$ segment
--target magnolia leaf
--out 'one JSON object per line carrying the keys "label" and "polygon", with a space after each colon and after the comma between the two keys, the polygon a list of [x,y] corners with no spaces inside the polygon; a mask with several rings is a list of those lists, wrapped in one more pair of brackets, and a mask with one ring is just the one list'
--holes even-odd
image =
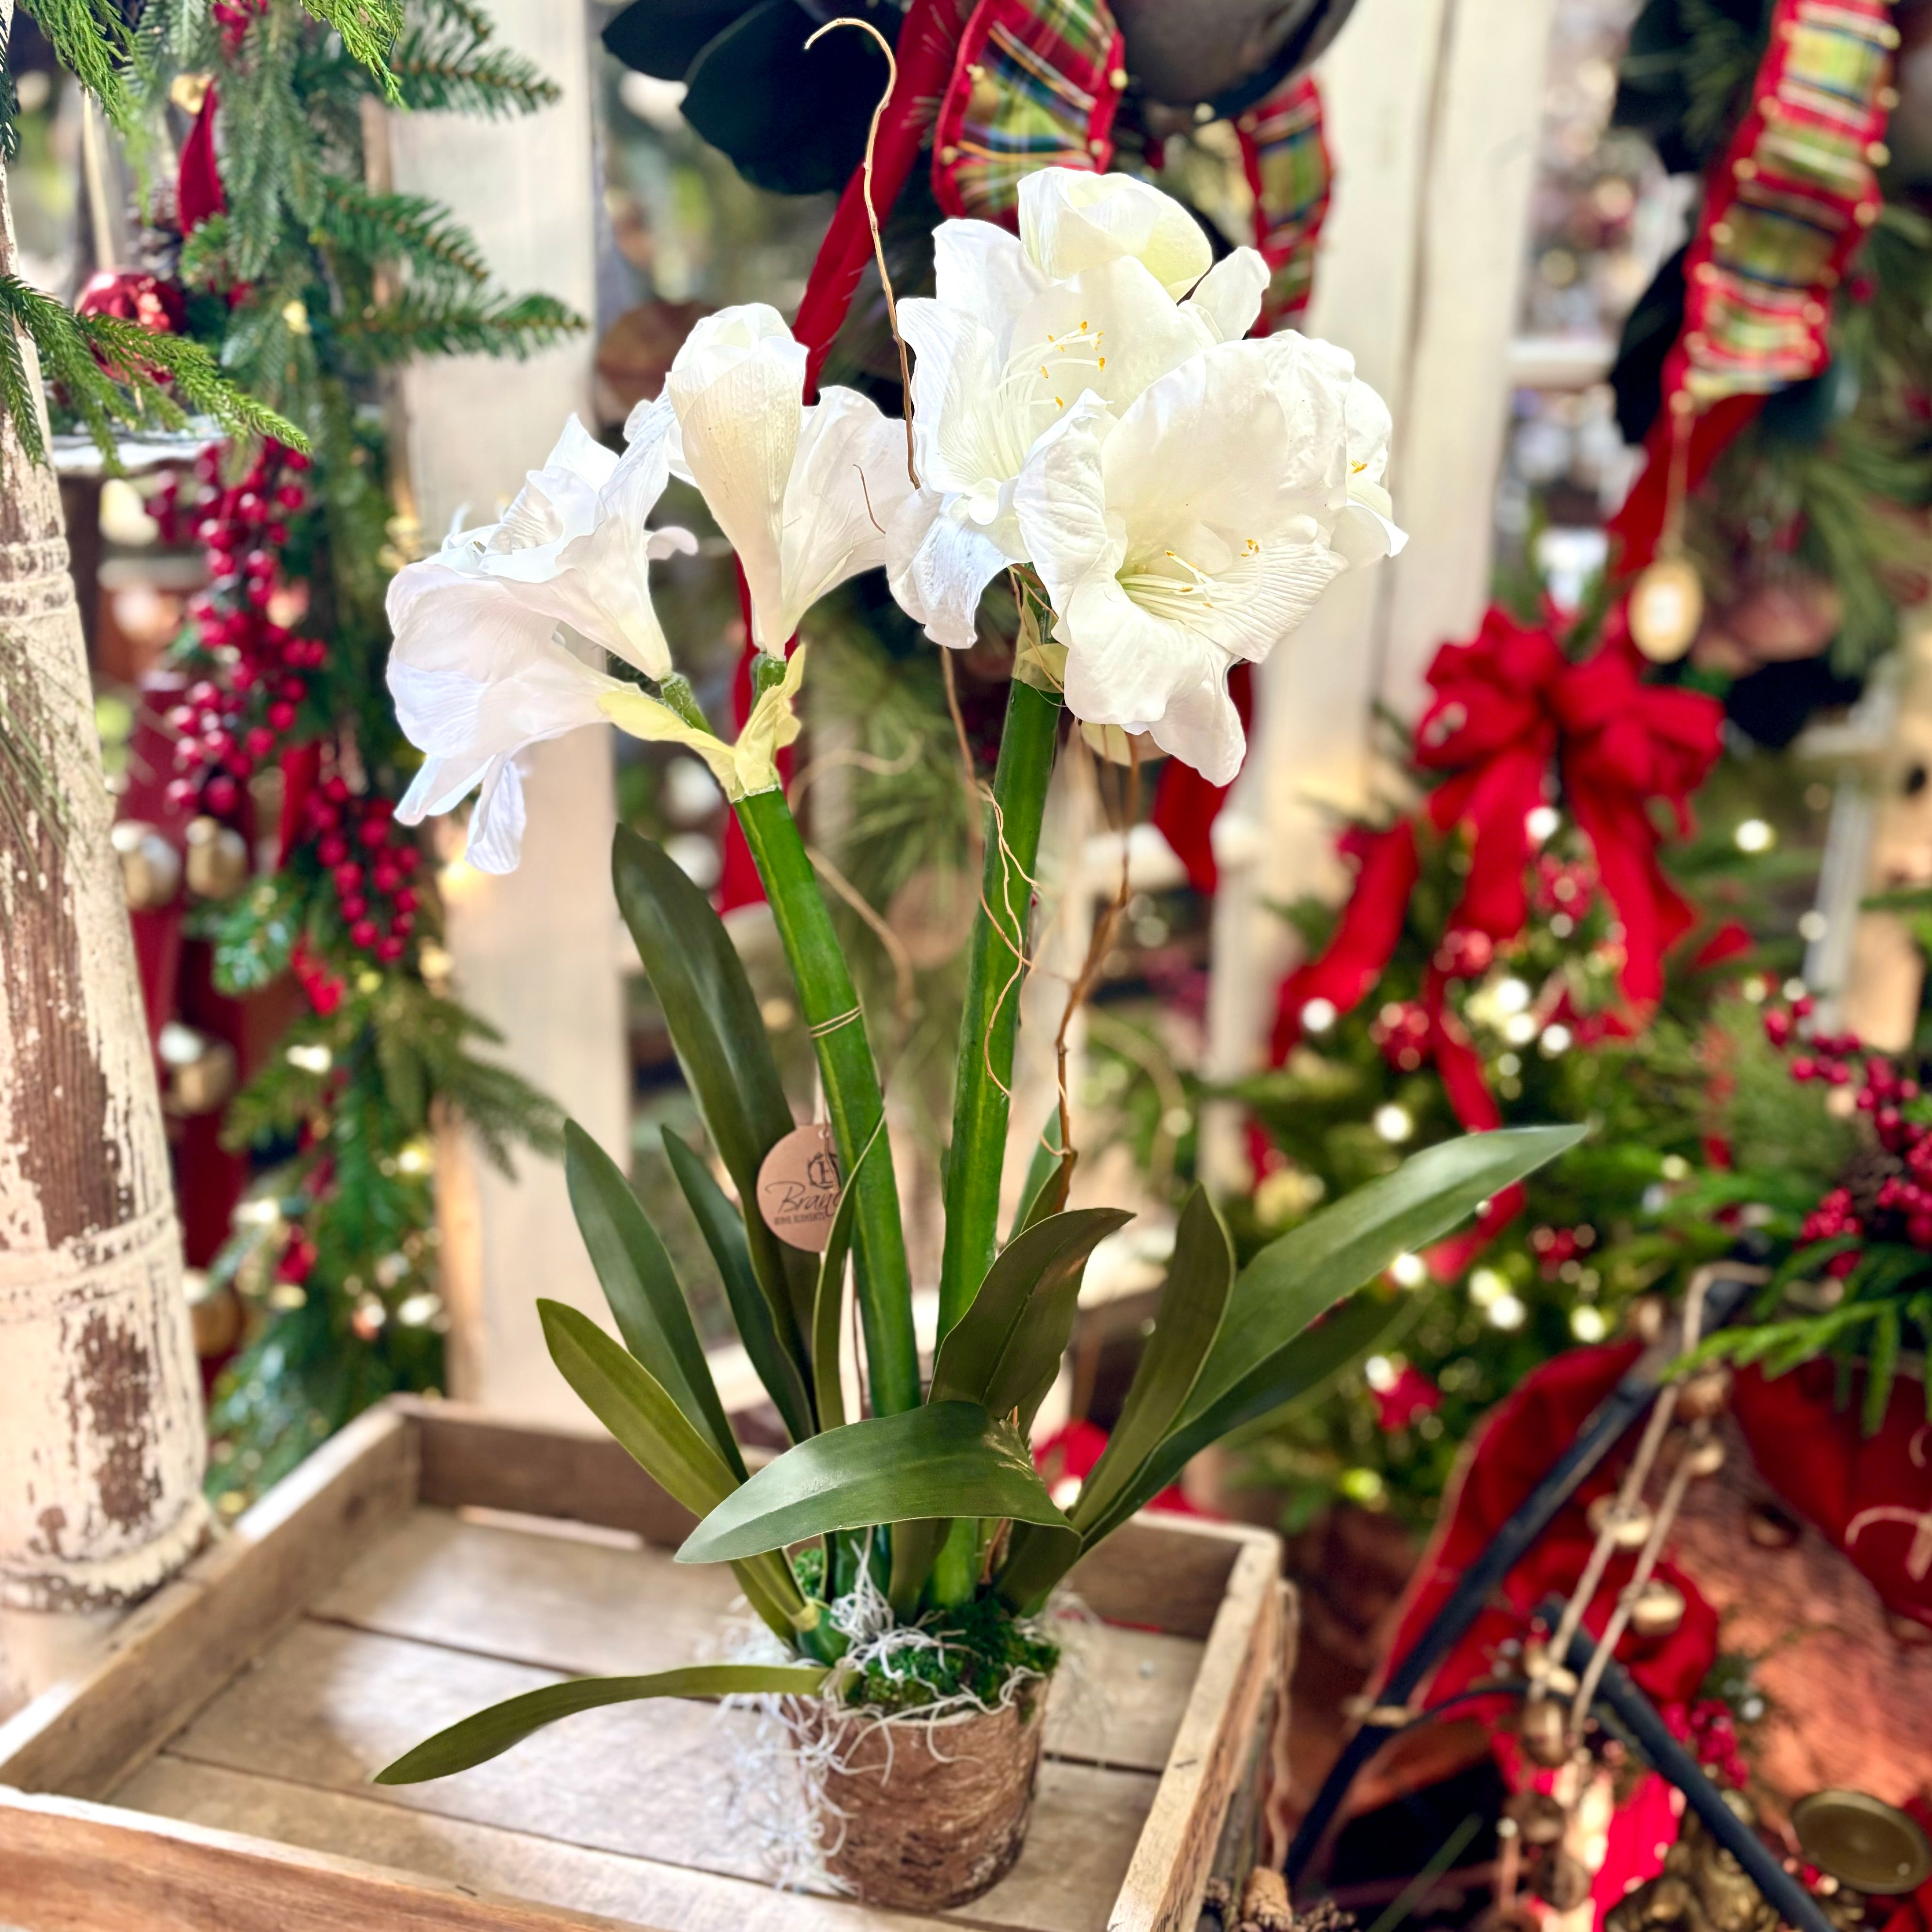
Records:
{"label": "magnolia leaf", "polygon": [[1084,1483],[1070,1520],[1083,1531],[1102,1518],[1161,1442],[1190,1395],[1220,1329],[1234,1274],[1234,1257],[1228,1236],[1204,1187],[1196,1186],[1184,1206],[1176,1232],[1175,1245],[1150,1336],[1105,1450]]}
{"label": "magnolia leaf", "polygon": [[976,1402],[998,1415],[1021,1408],[1022,1427],[1053,1378],[1070,1339],[1082,1273],[1095,1245],[1132,1216],[1125,1210],[1090,1209],[1055,1215],[1020,1234],[994,1260],[970,1306],[941,1342],[934,1364],[928,1400]]}
{"label": "magnolia leaf", "polygon": [[700,1517],[738,1486],[736,1478],[669,1394],[644,1366],[581,1311],[566,1304],[539,1298],[537,1304],[549,1352],[567,1382],[626,1450],[670,1494]]}
{"label": "magnolia leaf", "polygon": [[376,1774],[372,1781],[385,1786],[415,1784],[448,1776],[494,1758],[544,1726],[580,1712],[616,1704],[666,1696],[698,1698],[760,1694],[809,1696],[820,1690],[830,1672],[826,1666],[716,1664],[697,1665],[648,1675],[572,1679],[520,1694],[476,1713],[439,1732]]}
{"label": "magnolia leaf", "polygon": [[800,1367],[797,1339],[788,1306],[768,1292],[754,1269],[744,1219],[723,1193],[704,1161],[668,1129],[662,1134],[664,1151],[717,1265],[746,1353],[795,1442],[813,1433],[812,1410]]}
{"label": "magnolia leaf", "polygon": [[708,1131],[745,1209],[743,1223],[754,1273],[770,1295],[789,1299],[796,1329],[809,1324],[814,1276],[808,1258],[786,1250],[766,1226],[755,1205],[758,1172],[766,1154],[794,1125],[761,1016],[737,950],[707,897],[658,844],[620,826],[613,845],[613,875],[617,902],[638,950],[688,1086],[698,1100]]}
{"label": "magnolia leaf", "polygon": [[858,1421],[802,1441],[767,1466],[713,1509],[676,1553],[681,1563],[742,1558],[836,1531],[917,1520],[980,1516],[1070,1527],[1052,1502],[1018,1431],[974,1402],[943,1402]]}
{"label": "magnolia leaf", "polygon": [[620,1335],[631,1353],[666,1390],[692,1426],[708,1440],[740,1481],[747,1474],[669,1256],[624,1174],[586,1131],[572,1120],[566,1126],[566,1174],[573,1212]]}

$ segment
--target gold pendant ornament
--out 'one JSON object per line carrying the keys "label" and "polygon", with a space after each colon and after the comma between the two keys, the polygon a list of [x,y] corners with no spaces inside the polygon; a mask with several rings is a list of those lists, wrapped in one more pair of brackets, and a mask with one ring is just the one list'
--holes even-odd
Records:
{"label": "gold pendant ornament", "polygon": [[1805,1858],[1844,1884],[1868,1894],[1895,1896],[1916,1890],[1932,1873],[1932,1840],[1909,1814],[1866,1793],[1845,1790],[1825,1790],[1808,1795],[1792,1808],[1791,1822]]}
{"label": "gold pendant ornament", "polygon": [[1646,658],[1659,664],[1676,662],[1686,653],[1697,634],[1703,610],[1703,590],[1694,566],[1682,555],[1658,558],[1640,574],[1629,596],[1628,618],[1631,634]]}

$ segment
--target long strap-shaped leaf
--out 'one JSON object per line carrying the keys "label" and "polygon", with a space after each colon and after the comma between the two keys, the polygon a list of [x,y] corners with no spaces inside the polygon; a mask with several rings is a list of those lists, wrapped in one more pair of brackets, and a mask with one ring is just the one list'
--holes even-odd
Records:
{"label": "long strap-shaped leaf", "polygon": [[704,1562],[749,1556],[832,1532],[910,1520],[968,1516],[989,1516],[1070,1527],[1052,1503],[1019,1432],[974,1403],[947,1402],[855,1422],[801,1442],[765,1467],[715,1508],[677,1552],[680,1562]]}
{"label": "long strap-shaped leaf", "polygon": [[734,944],[707,898],[658,844],[620,826],[612,848],[614,884],[619,905],[637,946],[686,1077],[745,1211],[746,1240],[756,1276],[772,1300],[790,1303],[792,1328],[801,1332],[809,1324],[814,1275],[808,1258],[785,1247],[765,1225],[756,1205],[756,1178],[765,1155],[794,1125],[756,998]]}
{"label": "long strap-shaped leaf", "polygon": [[749,1358],[795,1442],[814,1433],[812,1412],[800,1366],[802,1350],[787,1301],[769,1295],[755,1271],[748,1244],[748,1225],[724,1195],[704,1160],[668,1129],[662,1135],[666,1154],[719,1270],[738,1330]]}
{"label": "long strap-shaped leaf", "polygon": [[1174,1248],[1150,1336],[1105,1451],[1083,1485],[1070,1519],[1083,1532],[1102,1519],[1164,1438],[1191,1394],[1221,1326],[1235,1273],[1232,1244],[1204,1189],[1197,1185],[1185,1202],[1176,1231]]}
{"label": "long strap-shaped leaf", "polygon": [[[738,1479],[647,1370],[580,1310],[541,1298],[537,1304],[550,1354],[568,1382],[626,1450],[674,1498],[700,1517],[738,1488]],[[790,1639],[806,1609],[802,1592],[782,1555],[759,1555],[736,1568],[753,1609],[778,1635]]]}
{"label": "long strap-shaped leaf", "polygon": [[993,1262],[974,1300],[940,1344],[934,1364],[929,1400],[977,1402],[997,1415],[1019,1409],[1023,1428],[1058,1368],[1070,1336],[1081,1277],[1089,1256],[1102,1238],[1132,1217],[1125,1210],[1087,1209],[1054,1215],[1019,1234]]}
{"label": "long strap-shaped leaf", "polygon": [[634,1357],[646,1367],[741,1482],[747,1474],[668,1253],[621,1170],[576,1122],[566,1125],[566,1174],[573,1211],[620,1334]]}
{"label": "long strap-shaped leaf", "polygon": [[858,1199],[857,1176],[884,1133],[883,1115],[860,1155],[854,1174],[846,1178],[819,1269],[814,1306],[811,1352],[817,1413],[820,1427],[827,1430],[842,1426],[845,1420],[841,1370],[840,1319],[843,1308],[845,1268],[850,1248],[854,1219]]}
{"label": "long strap-shaped leaf", "polygon": [[666,1696],[694,1698],[760,1694],[812,1695],[821,1688],[829,1672],[827,1666],[707,1664],[640,1676],[578,1678],[524,1693],[482,1710],[437,1732],[376,1774],[372,1782],[386,1785],[416,1784],[458,1773],[500,1755],[544,1726],[580,1712],[620,1703]]}

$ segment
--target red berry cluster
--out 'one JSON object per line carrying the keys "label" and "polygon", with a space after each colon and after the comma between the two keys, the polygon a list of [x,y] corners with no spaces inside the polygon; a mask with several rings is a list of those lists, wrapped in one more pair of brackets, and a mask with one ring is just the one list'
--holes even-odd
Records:
{"label": "red berry cluster", "polygon": [[350,943],[386,965],[400,960],[416,923],[420,898],[410,880],[420,862],[420,850],[394,824],[393,801],[378,794],[356,796],[340,775],[328,778],[310,793],[303,812],[305,831],[314,838],[316,856],[330,878]]}
{"label": "red berry cluster", "polygon": [[1538,1226],[1529,1235],[1530,1246],[1538,1257],[1541,1275],[1545,1280],[1557,1280],[1564,1266],[1594,1246],[1597,1239],[1596,1230],[1586,1223],[1567,1229],[1546,1225]]}
{"label": "red berry cluster", "polygon": [[168,789],[170,805],[227,818],[241,804],[243,784],[293,734],[311,674],[326,661],[327,647],[320,639],[297,636],[267,614],[280,581],[276,550],[288,540],[286,517],[306,507],[309,496],[299,477],[310,466],[307,456],[270,442],[238,483],[223,484],[220,446],[212,446],[197,459],[192,484],[169,477],[150,502],[166,542],[199,541],[205,548],[211,581],[188,607],[202,648],[222,666],[221,682],[205,678],[192,686],[166,721],[176,734],[175,760],[178,775]]}
{"label": "red berry cluster", "polygon": [[[1786,1006],[1772,1006],[1764,1015],[1765,1036],[1776,1048],[1791,1052],[1787,1068],[1793,1080],[1850,1090],[1857,1110],[1868,1115],[1880,1146],[1898,1160],[1898,1171],[1880,1180],[1870,1208],[1862,1216],[1850,1192],[1842,1186],[1827,1192],[1803,1224],[1800,1237],[1807,1243],[1843,1238],[1900,1240],[1932,1250],[1932,1125],[1908,1116],[1906,1107],[1922,1096],[1922,1084],[1885,1056],[1868,1053],[1856,1034],[1830,1034],[1815,1025],[1814,1002],[1802,996]],[[1827,1272],[1841,1277],[1856,1267],[1858,1254],[1848,1250],[1827,1263]]]}
{"label": "red berry cluster", "polygon": [[1589,908],[1598,884],[1594,867],[1585,860],[1565,860],[1547,850],[1539,854],[1534,866],[1532,900],[1538,913],[1546,917],[1562,913],[1574,921],[1580,920]]}
{"label": "red berry cluster", "polygon": [[1730,1706],[1718,1699],[1702,1699],[1687,1706],[1670,1707],[1664,1713],[1666,1724],[1679,1741],[1690,1748],[1708,1777],[1736,1790],[1744,1790],[1749,1783],[1750,1769],[1743,1756]]}
{"label": "red berry cluster", "polygon": [[1432,1026],[1426,1009],[1417,1001],[1390,1001],[1383,1005],[1370,1028],[1370,1036],[1389,1064],[1398,1072],[1412,1072],[1420,1068],[1428,1052]]}

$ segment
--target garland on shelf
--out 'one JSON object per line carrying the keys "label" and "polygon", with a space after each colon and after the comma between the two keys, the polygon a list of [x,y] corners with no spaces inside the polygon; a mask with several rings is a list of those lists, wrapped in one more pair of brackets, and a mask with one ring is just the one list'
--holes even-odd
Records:
{"label": "garland on shelf", "polygon": [[200,544],[209,574],[173,657],[191,682],[166,721],[176,740],[170,804],[247,834],[260,811],[276,812],[274,868],[195,915],[220,992],[245,995],[292,971],[308,1009],[227,1112],[224,1136],[264,1168],[213,1273],[240,1287],[256,1314],[249,1338],[217,1386],[215,1488],[235,1508],[361,1408],[392,1390],[440,1382],[443,1318],[436,1286],[434,1126],[460,1118],[500,1164],[514,1144],[555,1148],[555,1111],[522,1081],[476,1054],[491,1030],[442,992],[438,908],[418,846],[393,816],[415,763],[384,696],[385,588],[410,537],[393,519],[381,412],[386,372],[418,355],[478,351],[520,356],[581,325],[550,297],[499,297],[472,239],[434,202],[366,188],[361,104],[386,97],[405,106],[522,112],[555,96],[533,68],[494,44],[488,19],[464,0],[430,0],[404,22],[380,79],[288,0],[251,0],[206,11],[188,0],[156,0],[141,17],[137,72],[144,98],[157,107],[182,83],[202,91],[175,184],[188,328],[218,350],[224,368],[298,424],[308,444],[216,445],[164,483],[153,505],[168,541]]}

